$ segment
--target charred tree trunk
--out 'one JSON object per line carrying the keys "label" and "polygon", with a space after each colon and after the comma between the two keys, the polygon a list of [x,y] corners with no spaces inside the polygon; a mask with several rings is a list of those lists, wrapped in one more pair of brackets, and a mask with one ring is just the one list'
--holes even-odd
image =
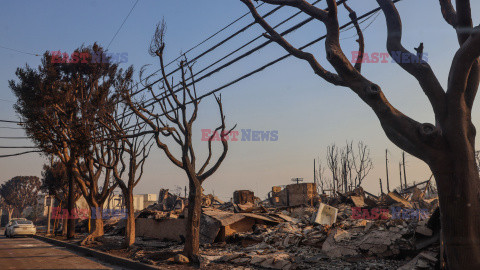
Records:
{"label": "charred tree trunk", "polygon": [[439,198],[441,217],[442,234],[445,253],[446,262],[449,269],[460,269],[459,267],[468,265],[472,267],[462,269],[480,269],[480,241],[480,215],[479,211],[480,207],[480,180],[476,164],[474,159],[457,159],[454,158],[431,168],[437,183]]}
{"label": "charred tree trunk", "polygon": [[92,203],[94,204],[88,206],[92,207],[91,208],[91,214],[90,223],[93,224],[93,228],[91,232],[85,239],[81,241],[81,245],[85,245],[90,243],[94,241],[95,239],[96,238],[104,235],[104,231],[103,212],[103,204]]}
{"label": "charred tree trunk", "polygon": [[94,227],[92,233],[89,235],[91,235],[93,239],[92,240],[97,237],[104,235],[104,225],[102,213],[103,211],[103,205],[99,205],[94,208],[95,213],[94,216],[95,223],[94,221]]}
{"label": "charred tree trunk", "polygon": [[63,217],[62,222],[62,236],[67,236],[68,239],[68,231],[70,227],[69,222],[70,218],[69,215],[67,215]]}
{"label": "charred tree trunk", "polygon": [[132,246],[135,242],[135,215],[134,210],[133,195],[133,191],[131,190],[127,190],[125,195],[124,193],[126,207],[127,211],[127,216],[125,232],[125,242],[124,244],[127,248]]}
{"label": "charred tree trunk", "polygon": [[198,180],[190,180],[189,188],[188,207],[188,215],[186,229],[186,240],[184,250],[184,254],[194,263],[198,262],[199,247],[200,241],[199,233],[200,227],[201,205],[201,193],[202,195],[201,186],[199,183],[194,183],[194,181],[198,182]]}
{"label": "charred tree trunk", "polygon": [[67,208],[68,212],[68,216],[66,224],[64,222],[64,230],[66,227],[67,235],[67,239],[73,239],[75,236],[75,220],[73,217],[73,211],[75,204],[74,178],[73,170],[73,166],[72,162],[69,162],[67,166],[68,188]]}
{"label": "charred tree trunk", "polygon": [[8,212],[8,223],[12,218],[12,217],[14,209],[9,209]]}

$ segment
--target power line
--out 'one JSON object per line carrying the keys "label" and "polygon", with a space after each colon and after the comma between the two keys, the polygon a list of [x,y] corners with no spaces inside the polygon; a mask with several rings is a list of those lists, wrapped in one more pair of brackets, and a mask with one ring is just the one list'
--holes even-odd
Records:
{"label": "power line", "polygon": [[0,146],[0,149],[26,149],[37,148],[36,146]]}
{"label": "power line", "polygon": [[23,124],[22,123],[22,122],[15,121],[9,120],[0,120],[0,122],[9,123]]}
{"label": "power line", "polygon": [[[201,95],[201,96],[186,103],[187,105],[202,99],[226,88],[265,69],[291,56],[291,54],[287,54],[270,62],[240,77],[209,92],[205,94]],[[324,35],[299,48],[301,50],[307,48],[324,39],[327,35]],[[360,20],[377,12],[382,8],[377,8],[372,10],[357,18],[357,20]],[[42,152],[40,151],[31,151],[12,155],[0,156],[1,157],[5,157],[19,155],[27,153],[36,152]],[[341,30],[350,25],[353,24],[353,20],[338,28]],[[292,28],[282,33],[282,36],[285,32],[289,33],[297,28],[294,26],[292,31]],[[172,110],[159,115],[162,116],[174,110]],[[394,0],[393,3],[396,3],[402,0]],[[10,122],[14,121],[0,120],[0,122],[3,121]],[[13,123],[19,123],[18,121]],[[338,2],[343,2],[342,0]]]}
{"label": "power line", "polygon": [[107,47],[107,51],[108,49],[115,38],[123,26],[134,9],[137,4],[138,4],[139,0],[137,0],[133,6],[132,7],[130,11],[127,15],[118,29],[115,34],[112,38]]}
{"label": "power line", "polygon": [[[242,33],[254,25],[255,25],[255,22],[252,22],[221,41],[200,54],[193,58],[190,62],[193,62],[197,60],[211,52],[233,38]],[[230,23],[227,27],[225,27],[219,31],[187,51],[188,52],[199,46],[199,45],[212,38],[216,35],[230,26],[234,23]],[[136,92],[132,93],[132,97],[139,93],[151,86],[163,80],[162,78],[155,81],[149,85],[144,87]],[[284,6],[278,6],[261,17],[266,18],[274,13]],[[165,68],[169,66],[177,61],[183,57],[183,55],[179,56],[165,65]],[[167,77],[182,69],[179,67],[167,74]],[[158,70],[148,76],[144,80],[146,80],[160,71],[162,70],[158,68]],[[248,12],[243,15],[240,18],[246,17],[249,13]],[[136,85],[131,88],[136,87],[142,80],[136,84]],[[257,8],[264,4],[264,2],[256,7]],[[238,19],[234,21],[235,23]]]}
{"label": "power line", "polygon": [[[193,103],[215,93],[228,87],[265,69],[287,58],[292,55],[289,53],[268,63],[240,77],[211,91],[204,94],[199,97],[191,100],[185,104],[187,105]],[[303,46],[297,49],[301,50],[305,49],[313,45],[326,38],[326,35],[324,35],[308,43]],[[372,10],[357,18],[358,21],[382,9],[379,7]],[[339,27],[339,30],[341,30],[352,24],[353,24],[353,20]],[[174,111],[175,109],[168,111],[157,116],[163,116],[167,113]],[[396,3],[402,0],[393,0],[393,3]],[[199,82],[196,79],[195,82]],[[155,103],[151,103],[149,106]]]}
{"label": "power line", "polygon": [[[211,64],[206,67],[194,75],[197,75],[201,73],[202,73],[208,69],[239,51],[249,45],[261,38],[264,36],[262,35],[258,35],[258,36],[230,53]],[[275,29],[294,18],[303,12],[299,11],[291,16],[285,20],[274,26],[273,29]],[[314,5],[320,2],[322,0],[318,0],[311,4]],[[191,76],[188,80],[192,79]],[[203,79],[202,77],[200,80]],[[178,85],[179,84],[175,85],[178,86]]]}
{"label": "power line", "polygon": [[[221,29],[208,37],[188,50],[183,54],[166,64],[165,68],[169,66],[177,61],[186,54],[190,52],[207,41],[211,39],[227,29],[246,16],[251,13],[247,12],[241,16],[230,23],[226,26]],[[256,23],[252,23],[245,27],[241,30],[237,31],[237,33],[232,35],[213,46],[203,53],[194,58],[196,60],[207,54],[226,42],[230,39],[244,31]],[[136,83],[131,89],[137,86],[143,81],[145,81],[152,76],[158,73],[160,70],[159,68],[158,70]],[[266,15],[264,16],[266,17],[271,14],[272,14],[282,7],[282,6],[275,8]],[[139,93],[148,88],[144,87],[131,95],[134,96]],[[178,67],[177,69],[166,75],[169,76],[176,72],[180,70]],[[149,86],[151,86],[161,81],[161,79],[155,82]],[[256,8],[260,7],[265,3],[260,3]]]}
{"label": "power line", "polygon": [[[370,27],[380,14],[380,12],[377,12],[377,14],[374,18],[366,27],[362,29],[362,33],[363,32]],[[355,37],[359,36],[357,35],[359,34],[356,34],[349,37],[339,39],[341,40],[344,40],[349,39]],[[373,14],[371,15],[363,21],[360,23],[362,23],[368,20],[375,15]]]}
{"label": "power line", "polygon": [[28,151],[19,153],[4,155],[0,155],[0,158],[4,158],[17,156],[31,153],[38,153],[43,151],[37,150],[31,150],[33,151]]}
{"label": "power line", "polygon": [[0,45],[0,49],[1,48],[8,50],[13,51],[20,53],[31,55],[36,56],[40,56],[39,54],[27,52],[11,48]]}
{"label": "power line", "polygon": [[9,100],[0,98],[0,101],[8,102],[12,103],[16,103],[13,101]]}
{"label": "power line", "polygon": [[[251,13],[247,12],[229,24],[212,35],[201,42],[185,52],[185,54],[188,53],[199,46],[203,44],[215,36],[228,28],[234,24],[250,14]],[[263,2],[256,7],[257,9],[262,6],[266,2]],[[175,61],[179,59],[178,57],[177,59],[173,61]],[[322,0],[318,0],[320,1]],[[248,27],[250,27],[249,25]]]}
{"label": "power line", "polygon": [[24,128],[9,127],[2,127],[4,126],[0,127],[0,129],[10,129],[15,130],[22,129]]}
{"label": "power line", "polygon": [[[221,66],[201,77],[195,80],[195,84],[210,76],[250,55],[255,52],[259,50],[273,42],[272,40],[268,40],[263,43],[257,46],[241,55]],[[281,33],[282,36],[288,35],[308,23],[314,20],[313,16],[308,18],[304,20],[290,28]],[[153,101],[145,106],[148,107],[156,103],[156,99],[163,99],[169,96],[171,94],[166,94],[165,96],[153,97],[145,102]],[[163,80],[162,78],[156,81],[133,93],[132,96]],[[277,27],[301,13],[302,12],[297,12],[297,13],[283,21],[275,27]],[[283,6],[280,6],[263,16],[265,18],[272,14]],[[202,72],[224,59],[220,59],[220,60],[209,66],[201,71]],[[176,70],[168,74],[167,73],[167,77],[181,69],[177,68]],[[341,4],[347,0],[341,0],[336,3]],[[174,91],[174,94],[182,90],[180,89]],[[189,86],[193,84],[193,80],[192,82],[186,85]],[[174,88],[180,85],[180,84],[175,85]],[[133,113],[129,113],[125,117],[130,115]],[[193,79],[190,77],[188,80]],[[255,25],[255,22],[251,23]],[[163,96],[163,93],[159,94]],[[196,59],[191,60],[195,61]],[[234,34],[238,34],[238,32]],[[255,40],[259,38],[257,37]],[[194,75],[198,75],[199,73]],[[319,1],[315,2],[318,3]],[[239,49],[235,50],[238,51]]]}

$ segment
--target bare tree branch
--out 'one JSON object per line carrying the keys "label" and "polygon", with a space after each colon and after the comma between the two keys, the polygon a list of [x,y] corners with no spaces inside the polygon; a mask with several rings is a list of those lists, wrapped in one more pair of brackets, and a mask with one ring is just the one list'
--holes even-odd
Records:
{"label": "bare tree branch", "polygon": [[416,78],[430,102],[436,116],[441,119],[444,119],[446,106],[445,101],[445,92],[428,63],[420,59],[420,57],[411,53],[401,45],[402,31],[401,20],[398,12],[394,4],[389,0],[377,0],[385,15],[386,19],[388,32],[387,43],[387,49],[392,58],[396,59],[399,66]]}

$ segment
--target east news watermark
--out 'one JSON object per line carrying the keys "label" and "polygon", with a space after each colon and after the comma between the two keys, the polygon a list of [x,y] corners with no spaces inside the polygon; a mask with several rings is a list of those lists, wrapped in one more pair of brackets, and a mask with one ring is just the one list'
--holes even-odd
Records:
{"label": "east news watermark", "polygon": [[202,134],[201,141],[227,141],[260,142],[260,141],[265,142],[271,141],[272,142],[278,141],[279,137],[279,133],[278,130],[264,130],[242,129],[240,131],[232,130],[229,134],[228,131],[220,132],[210,129],[202,129]]}
{"label": "east news watermark", "polygon": [[365,219],[369,220],[388,219],[390,213],[391,219],[416,220],[426,220],[430,215],[428,209],[409,209],[398,207],[391,207],[390,209],[382,208],[371,208],[371,209],[356,207],[352,207],[352,214],[351,219]]}
{"label": "east news watermark", "polygon": [[[102,219],[108,219],[114,217],[121,219],[126,219],[128,215],[128,211],[125,209],[97,209],[97,212],[95,207],[82,209],[73,209],[71,213],[66,209],[59,207],[52,207],[52,218],[55,219],[89,219],[87,218],[96,219],[97,217],[97,213],[101,213]],[[90,218],[90,212],[92,216]]]}
{"label": "east news watermark", "polygon": [[398,63],[402,64],[413,63],[424,63],[428,62],[428,53],[424,53],[412,54],[407,52],[397,51],[391,51],[391,61],[390,58],[390,54],[386,52],[373,52],[371,53],[365,52],[360,60],[360,51],[351,51],[351,63]]}
{"label": "east news watermark", "polygon": [[117,64],[124,63],[128,63],[128,53],[126,52],[113,53],[109,52],[74,52],[70,54],[66,52],[56,51],[51,51],[51,63],[67,63],[71,64],[84,63],[98,63],[96,64],[105,63]]}

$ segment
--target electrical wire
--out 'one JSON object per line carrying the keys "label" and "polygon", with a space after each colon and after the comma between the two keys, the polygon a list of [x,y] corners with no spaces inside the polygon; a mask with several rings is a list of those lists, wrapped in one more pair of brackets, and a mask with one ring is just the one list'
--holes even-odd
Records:
{"label": "electrical wire", "polygon": [[0,127],[0,129],[9,129],[13,130],[24,129],[22,128],[8,127]]}
{"label": "electrical wire", "polygon": [[19,153],[4,155],[0,155],[0,158],[4,158],[18,156],[31,153],[39,153],[43,151],[37,150],[31,150],[33,151],[28,151]]}
{"label": "electrical wire", "polygon": [[13,51],[20,53],[31,55],[36,56],[40,56],[39,54],[27,52],[11,48],[0,45],[0,49],[1,48],[8,50]]}
{"label": "electrical wire", "polygon": [[12,103],[16,103],[13,101],[9,100],[0,98],[0,101],[8,102]]}
{"label": "electrical wire", "polygon": [[[374,18],[366,27],[362,29],[362,33],[363,32],[369,28],[377,18],[380,14],[380,12],[377,12],[376,16]],[[341,40],[344,40],[353,38],[358,36],[358,34],[356,34],[354,35],[349,37],[343,38],[339,39]],[[366,21],[375,15],[373,13],[370,17],[361,22],[362,23]]]}
{"label": "electrical wire", "polygon": [[139,0],[137,0],[133,6],[130,11],[127,15],[118,29],[115,34],[112,38],[107,47],[107,51],[108,49],[115,38],[116,37],[123,26],[134,9],[137,4],[138,4]]}
{"label": "electrical wire", "polygon": [[[277,63],[291,56],[289,53],[268,63],[240,77],[211,91],[196,98],[186,103],[187,105],[200,100],[206,97],[224,89],[249,77]],[[326,38],[326,35],[324,35],[308,43],[303,46],[298,48],[299,50],[303,50],[313,45]],[[378,7],[378,8],[372,10],[357,18],[357,20],[362,19],[380,10],[382,8]],[[338,29],[341,30],[352,24],[353,24],[353,20],[345,24]],[[175,111],[177,108],[158,115],[159,116],[163,116],[168,113]],[[393,3],[396,3],[402,0],[394,0]],[[197,82],[197,80],[194,81]]]}
{"label": "electrical wire", "polygon": [[22,122],[15,121],[9,120],[0,120],[0,122],[9,123],[23,124],[22,123]]}
{"label": "electrical wire", "polygon": [[[272,40],[268,40],[263,43],[257,46],[241,55],[219,67],[203,76],[195,80],[195,84],[210,76],[233,64],[261,49],[273,42]],[[291,33],[300,28],[306,24],[314,20],[313,16],[308,18],[302,21],[291,27],[280,34],[280,35],[285,36]],[[151,102],[145,106],[148,107],[156,103],[156,99],[162,100],[172,94],[166,94],[164,97],[162,92],[159,96],[150,98],[145,102]],[[162,78],[146,86],[138,91],[135,92],[135,94],[138,93],[164,79]],[[341,0],[336,3],[341,4],[347,0]],[[131,116],[134,113],[132,112],[123,117]],[[193,81],[186,85],[190,87],[193,83]],[[174,94],[182,90],[180,89],[174,91]],[[167,77],[171,75],[172,73],[168,74],[167,73]],[[174,88],[180,85],[179,82]],[[188,80],[193,79],[190,77]],[[179,70],[180,68],[176,69]]]}
{"label": "electrical wire", "polygon": [[0,146],[0,149],[24,149],[37,148],[36,146]]}
{"label": "electrical wire", "polygon": [[[185,104],[187,105],[200,100],[206,97],[224,89],[267,68],[291,56],[291,54],[287,54],[283,56],[274,60],[236,79],[194,99],[193,99]],[[324,35],[298,48],[301,50],[305,49],[326,38],[326,35]],[[357,20],[362,19],[366,17],[371,15],[380,10],[380,8],[377,8],[370,11],[359,17]],[[28,151],[26,152],[9,155],[0,156],[0,158],[4,157],[8,157],[21,155],[29,153],[38,152],[42,151]],[[339,28],[339,30],[345,29],[349,25],[353,24],[353,21],[350,21]],[[285,33],[289,33],[299,28],[301,25],[298,28],[294,27],[289,29],[282,33],[282,37]],[[5,120],[0,120],[0,122],[15,123],[20,123],[20,122]],[[158,116],[162,116],[176,109],[163,113]],[[396,3],[402,0],[394,0],[393,3]],[[342,0],[338,2],[343,2]]]}
{"label": "electrical wire", "polygon": [[[255,24],[255,22],[253,22],[237,31],[221,41],[193,58],[192,58],[191,62],[194,62],[211,52],[233,38],[240,34],[244,32]],[[150,87],[163,80],[163,78],[161,78],[135,92],[132,93],[131,96],[134,96],[139,93]],[[278,6],[261,17],[266,18],[274,13],[284,6]],[[165,68],[176,62],[180,59],[186,55],[184,54],[179,56],[165,65]],[[159,69],[142,80],[132,87],[132,89],[140,84],[140,82],[146,80],[160,71],[162,70]],[[168,77],[181,70],[180,66],[178,68],[167,74],[167,78]],[[205,40],[200,43],[202,43],[207,40],[211,38],[222,31],[228,27],[224,27],[224,28]],[[250,14],[247,12],[240,18],[242,18]],[[261,6],[263,3],[259,5],[258,4],[257,8]],[[187,50],[190,51],[194,48]]]}

